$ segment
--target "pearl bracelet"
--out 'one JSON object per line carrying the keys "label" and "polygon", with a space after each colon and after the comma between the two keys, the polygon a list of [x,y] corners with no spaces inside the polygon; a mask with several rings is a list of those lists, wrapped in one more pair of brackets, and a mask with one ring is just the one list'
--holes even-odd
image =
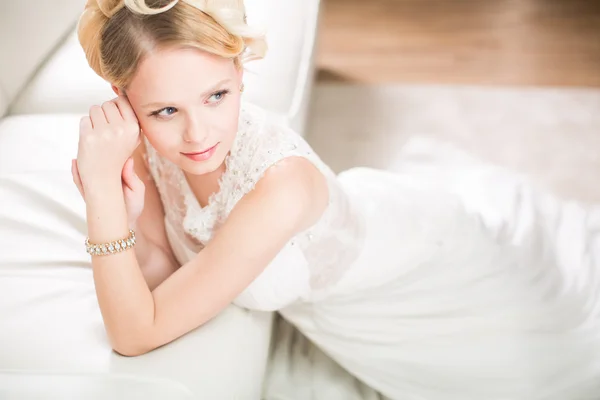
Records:
{"label": "pearl bracelet", "polygon": [[107,243],[100,244],[96,244],[90,243],[89,238],[90,237],[86,238],[85,244],[86,248],[86,252],[91,255],[109,255],[124,251],[133,247],[136,243],[135,232],[130,229],[128,238],[121,239]]}

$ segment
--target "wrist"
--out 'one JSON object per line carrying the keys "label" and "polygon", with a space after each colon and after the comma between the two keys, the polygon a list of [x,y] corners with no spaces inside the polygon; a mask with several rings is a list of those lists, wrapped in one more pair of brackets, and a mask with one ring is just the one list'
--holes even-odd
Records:
{"label": "wrist", "polygon": [[89,180],[85,183],[82,182],[85,195],[85,199],[86,203],[104,202],[111,198],[116,198],[123,199],[123,193],[121,177],[120,176],[116,178],[102,178]]}
{"label": "wrist", "polygon": [[84,188],[88,229],[88,234],[92,242],[106,242],[127,233],[130,228],[127,214],[125,204],[121,182],[116,180],[98,180]]}
{"label": "wrist", "polygon": [[116,198],[107,198],[105,202],[101,203],[89,204],[86,211],[87,216],[88,234],[91,241],[97,243],[102,243],[110,241],[127,234],[131,228],[128,223],[124,202]]}
{"label": "wrist", "polygon": [[138,227],[137,220],[139,216],[133,217],[133,218],[128,215],[128,224],[129,228],[135,230],[136,232],[139,231]]}

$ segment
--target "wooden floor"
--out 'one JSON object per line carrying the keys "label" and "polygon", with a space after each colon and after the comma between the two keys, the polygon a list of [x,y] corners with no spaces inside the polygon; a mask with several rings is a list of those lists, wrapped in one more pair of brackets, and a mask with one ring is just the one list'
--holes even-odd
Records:
{"label": "wooden floor", "polygon": [[600,0],[322,0],[322,16],[317,58],[319,81],[342,81],[373,84],[394,82],[505,85],[600,87]]}

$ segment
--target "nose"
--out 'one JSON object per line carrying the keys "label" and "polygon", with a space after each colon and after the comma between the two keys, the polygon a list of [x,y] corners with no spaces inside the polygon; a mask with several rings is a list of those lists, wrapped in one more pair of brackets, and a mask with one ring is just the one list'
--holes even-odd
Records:
{"label": "nose", "polygon": [[190,116],[192,117],[187,118],[186,125],[184,129],[183,138],[186,143],[202,144],[205,140],[207,136],[207,130],[205,124],[202,124],[198,117]]}

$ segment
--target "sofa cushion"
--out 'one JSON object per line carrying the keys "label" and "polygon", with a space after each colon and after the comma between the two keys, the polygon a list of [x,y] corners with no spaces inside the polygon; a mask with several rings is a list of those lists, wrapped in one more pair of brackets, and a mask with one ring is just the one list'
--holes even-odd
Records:
{"label": "sofa cushion", "polygon": [[[0,121],[0,289],[3,298],[0,304],[0,371],[11,371],[74,374],[100,374],[106,376],[132,376],[145,379],[164,379],[186,388],[197,398],[259,398],[270,340],[272,314],[252,312],[231,306],[210,322],[180,339],[141,357],[129,358],[120,356],[113,352],[107,340],[95,294],[90,260],[84,249],[86,229],[84,203],[72,182],[69,162],[76,155],[79,115],[30,115],[7,117]],[[81,394],[85,394],[88,387],[84,378]]]}
{"label": "sofa cushion", "polygon": [[[246,91],[244,95],[249,101],[281,115],[296,123],[297,118],[304,118],[309,89],[312,84],[312,73],[314,58],[314,44],[316,35],[320,0],[289,1],[271,0],[245,0],[249,24],[265,27],[269,49],[266,59],[247,63],[245,77]],[[26,88],[18,100],[11,109],[11,114],[87,112],[91,104],[97,104],[114,97],[110,85],[96,75],[88,66],[83,52],[78,43],[75,32],[72,32]],[[298,122],[294,128],[303,130],[303,123]]]}
{"label": "sofa cushion", "polygon": [[1,86],[0,88],[0,119],[5,114],[8,108],[8,100],[7,95],[3,92]]}
{"label": "sofa cushion", "polygon": [[46,374],[33,372],[29,373],[19,372],[0,372],[0,391],[3,399],[52,399],[73,400],[77,399],[94,400],[129,400],[133,399],[156,400],[193,400],[197,398],[186,388],[171,381],[112,374],[108,375],[102,374],[70,373],[60,374],[52,373]]}
{"label": "sofa cushion", "polygon": [[[28,81],[60,42],[64,40],[66,34],[73,29],[78,15],[83,8],[86,0],[55,0],[34,2],[26,1],[3,1],[0,10],[0,53],[2,60],[0,64],[0,92],[0,118],[5,112],[7,107],[15,98]],[[1,99],[4,95],[5,101]]]}

